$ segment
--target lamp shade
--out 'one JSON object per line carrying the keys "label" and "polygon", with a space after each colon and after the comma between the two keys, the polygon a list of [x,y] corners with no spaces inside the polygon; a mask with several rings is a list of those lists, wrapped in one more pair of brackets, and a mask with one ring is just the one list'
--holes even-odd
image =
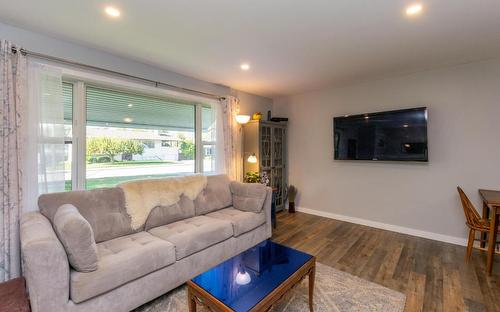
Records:
{"label": "lamp shade", "polygon": [[240,124],[244,124],[248,123],[250,119],[250,115],[236,115],[236,121]]}
{"label": "lamp shade", "polygon": [[254,152],[253,154],[248,157],[247,161],[250,163],[257,163],[257,158]]}

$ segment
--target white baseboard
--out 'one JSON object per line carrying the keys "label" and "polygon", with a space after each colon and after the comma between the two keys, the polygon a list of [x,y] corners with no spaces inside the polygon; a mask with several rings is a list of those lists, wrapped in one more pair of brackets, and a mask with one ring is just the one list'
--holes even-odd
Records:
{"label": "white baseboard", "polygon": [[376,228],[410,235],[453,244],[463,246],[467,246],[467,240],[464,238],[457,237],[441,234],[419,230],[390,224],[348,216],[327,212],[320,211],[306,208],[302,207],[297,207],[297,211],[305,213],[319,216],[342,221],[353,223]]}

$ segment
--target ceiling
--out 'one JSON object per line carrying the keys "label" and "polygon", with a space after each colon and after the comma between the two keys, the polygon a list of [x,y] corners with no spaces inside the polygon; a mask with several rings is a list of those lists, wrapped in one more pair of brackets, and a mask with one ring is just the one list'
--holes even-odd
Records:
{"label": "ceiling", "polygon": [[[157,0],[141,1],[133,0],[87,1],[67,0],[0,0],[0,21],[61,39],[88,46],[200,79],[229,86],[241,90],[269,97],[293,94],[320,88],[327,85],[335,85],[398,73],[404,73],[496,57],[500,57],[500,0],[420,0],[425,9],[421,15],[410,18],[403,13],[412,0],[250,0]],[[105,5],[112,5],[120,9],[122,16],[113,20],[103,13]],[[252,66],[250,70],[242,71],[239,66],[246,61]]]}

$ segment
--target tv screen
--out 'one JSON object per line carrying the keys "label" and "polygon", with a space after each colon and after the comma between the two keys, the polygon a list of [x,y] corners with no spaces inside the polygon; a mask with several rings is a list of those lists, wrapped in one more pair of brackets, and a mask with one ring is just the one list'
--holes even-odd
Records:
{"label": "tv screen", "polygon": [[427,107],[416,108],[392,111],[353,115],[348,115],[334,118],[334,160],[362,160],[385,161],[428,161],[427,130]]}

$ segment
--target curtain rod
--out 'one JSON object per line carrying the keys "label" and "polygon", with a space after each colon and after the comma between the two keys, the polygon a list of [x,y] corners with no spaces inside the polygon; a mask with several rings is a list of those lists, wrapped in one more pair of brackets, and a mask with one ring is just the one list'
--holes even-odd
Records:
{"label": "curtain rod", "polygon": [[149,83],[153,85],[157,88],[162,87],[162,86],[171,89],[178,90],[189,93],[199,95],[206,97],[220,100],[224,100],[225,97],[218,95],[200,91],[182,87],[177,86],[162,82],[156,81],[149,79],[124,73],[95,66],[81,63],[65,59],[35,52],[27,50],[23,48],[19,49],[15,47],[12,47],[12,53],[17,53],[18,51],[23,55],[25,55],[47,60],[79,67],[86,68],[131,79],[137,80]]}

